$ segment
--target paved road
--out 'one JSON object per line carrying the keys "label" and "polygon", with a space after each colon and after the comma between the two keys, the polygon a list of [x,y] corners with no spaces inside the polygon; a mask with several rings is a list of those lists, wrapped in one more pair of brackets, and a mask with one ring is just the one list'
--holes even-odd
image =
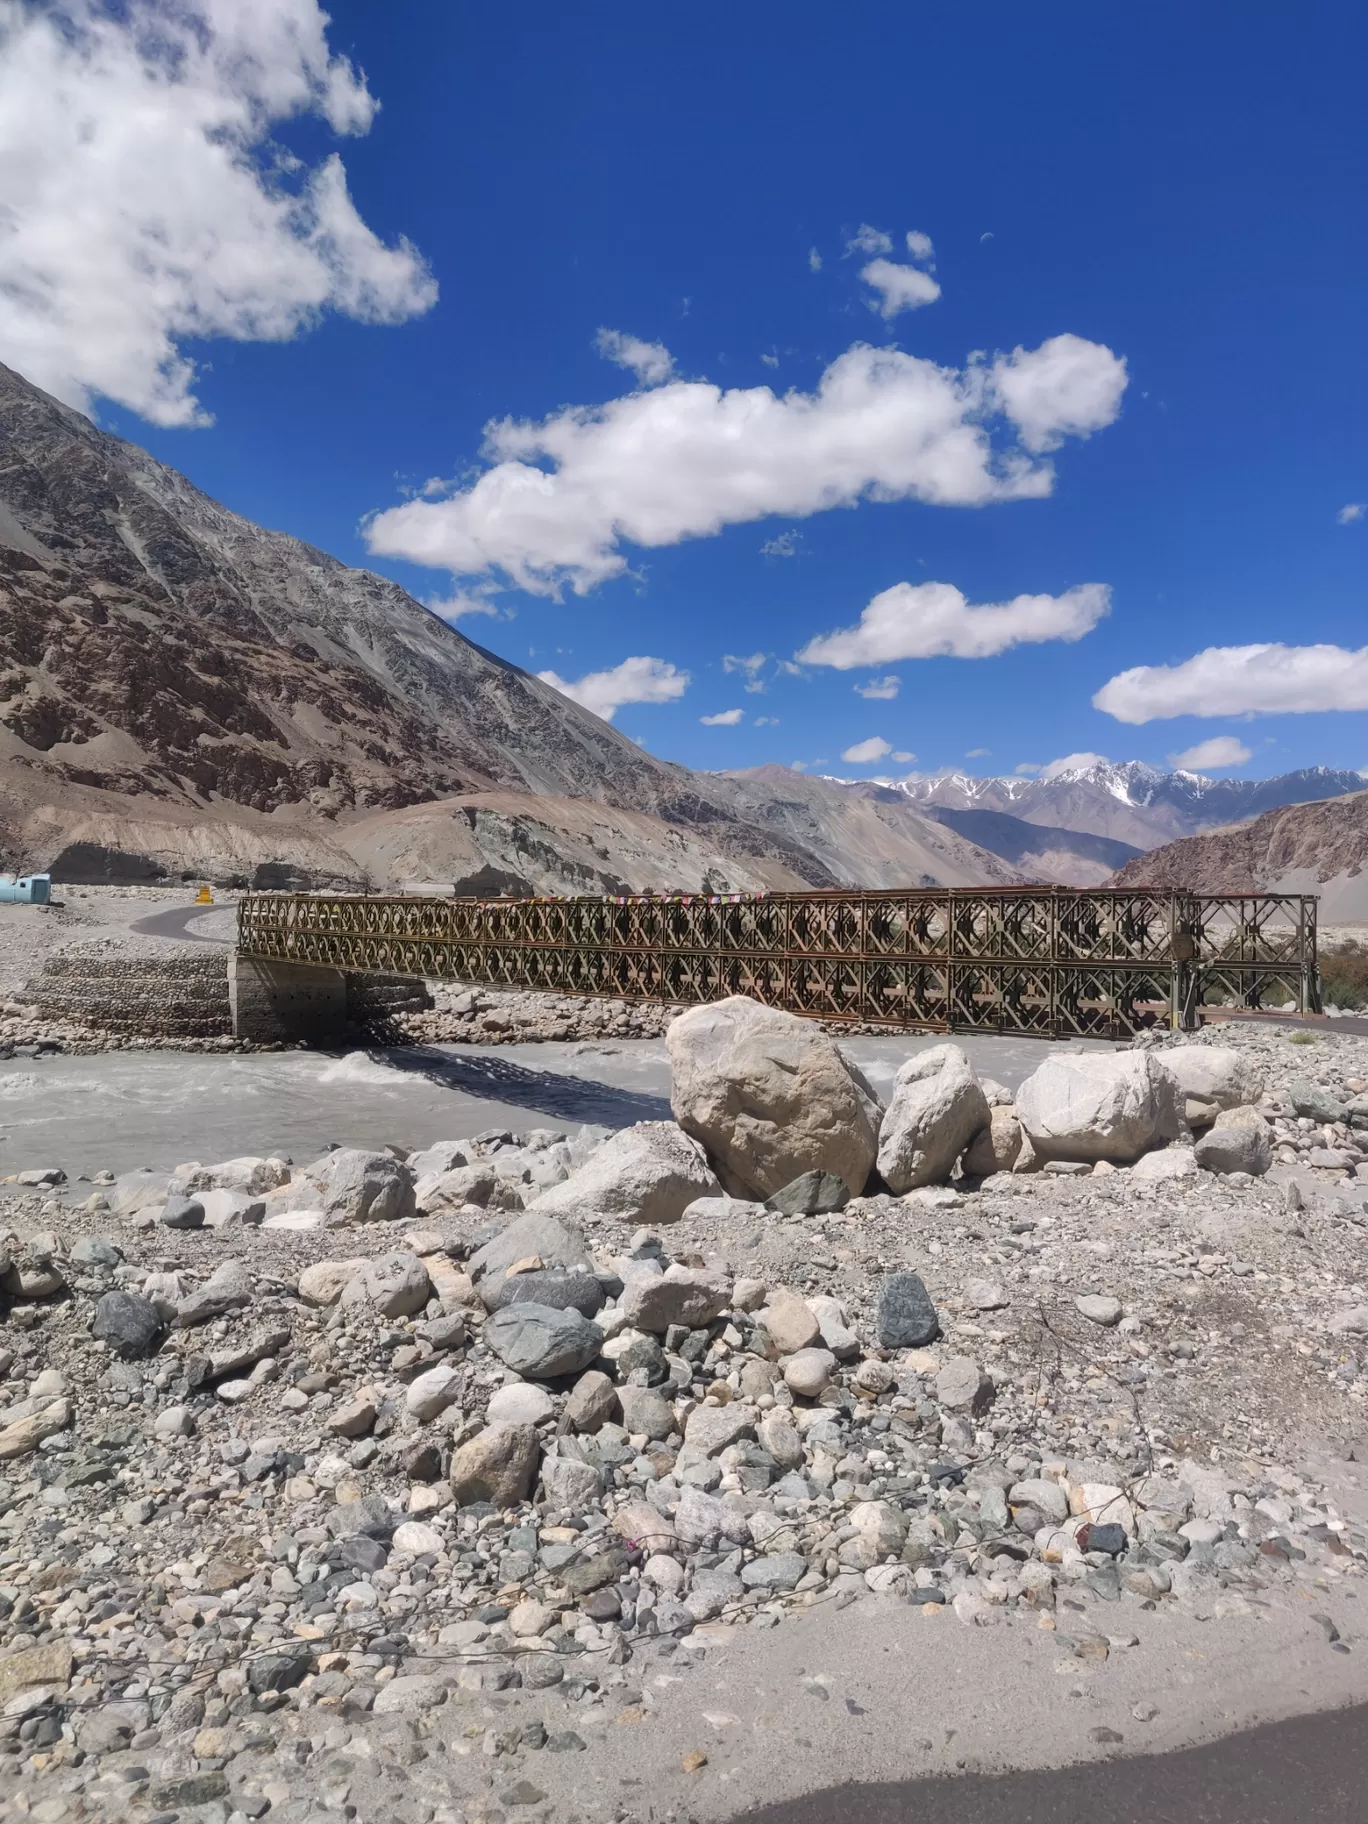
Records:
{"label": "paved road", "polygon": [[1363,1824],[1368,1815],[1368,1705],[1268,1725],[1198,1748],[1163,1756],[1126,1758],[1064,1769],[832,1788],[801,1800],[742,1813],[746,1824],[926,1824],[1082,1824],[1316,1824]]}
{"label": "paved road", "polygon": [[226,946],[230,940],[207,935],[189,928],[191,921],[204,917],[217,908],[193,904],[185,907],[176,907],[153,914],[132,923],[129,928],[131,932],[158,937]]}

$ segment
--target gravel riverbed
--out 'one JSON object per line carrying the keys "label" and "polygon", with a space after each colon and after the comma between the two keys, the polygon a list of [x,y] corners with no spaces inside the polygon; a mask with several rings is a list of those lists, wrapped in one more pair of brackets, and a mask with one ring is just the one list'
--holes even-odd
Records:
{"label": "gravel riverbed", "polygon": [[268,1154],[197,1169],[170,1154],[116,1180],[10,1185],[0,1438],[0,1791],[17,1811],[57,1824],[69,1817],[313,1818],[323,1811],[406,1824],[728,1815],[703,1735],[662,1766],[660,1792],[632,1791],[620,1744],[635,1729],[680,1744],[673,1720],[717,1653],[849,1606],[885,1637],[891,1618],[997,1635],[1009,1657],[1026,1622],[1084,1677],[1171,1626],[1240,1630],[1264,1615],[1308,1616],[1326,1655],[1351,1653],[1368,1532],[1341,1482],[1362,1446],[1368,1379],[1365,1186],[1353,1108],[1368,1081],[1368,1041],[1257,1028],[1209,1035],[1255,1067],[1277,1157],[1267,1176],[1049,1169],[864,1197],[812,1216],[704,1194],[668,1224],[534,1207],[603,1158],[606,1129],[486,1127],[399,1158],[351,1149],[294,1169]]}

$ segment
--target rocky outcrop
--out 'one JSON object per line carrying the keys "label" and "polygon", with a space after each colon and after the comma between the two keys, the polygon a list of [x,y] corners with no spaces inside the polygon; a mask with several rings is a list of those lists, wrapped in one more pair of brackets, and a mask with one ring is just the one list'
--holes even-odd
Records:
{"label": "rocky outcrop", "polygon": [[1368,792],[1362,792],[1271,810],[1250,823],[1171,843],[1128,865],[1112,879],[1115,886],[1142,885],[1204,893],[1319,892],[1322,922],[1356,922],[1368,918]]}

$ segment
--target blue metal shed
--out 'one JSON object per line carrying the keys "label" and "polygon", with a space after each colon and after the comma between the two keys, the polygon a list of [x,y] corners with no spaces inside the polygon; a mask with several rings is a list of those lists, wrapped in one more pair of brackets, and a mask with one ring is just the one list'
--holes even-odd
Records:
{"label": "blue metal shed", "polygon": [[16,877],[0,874],[0,903],[50,903],[50,876],[45,873],[29,876]]}

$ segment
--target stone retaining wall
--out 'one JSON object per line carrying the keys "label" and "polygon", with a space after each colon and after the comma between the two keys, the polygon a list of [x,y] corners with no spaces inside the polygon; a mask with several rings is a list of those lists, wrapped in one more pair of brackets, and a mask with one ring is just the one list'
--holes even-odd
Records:
{"label": "stone retaining wall", "polygon": [[[112,1034],[150,1038],[221,1038],[233,1035],[228,982],[228,950],[187,948],[184,953],[126,957],[94,951],[71,951],[48,958],[43,969],[16,997],[45,1021],[62,1022]],[[350,973],[346,978],[348,1023],[368,1027],[432,1007],[423,983],[414,979]]]}

